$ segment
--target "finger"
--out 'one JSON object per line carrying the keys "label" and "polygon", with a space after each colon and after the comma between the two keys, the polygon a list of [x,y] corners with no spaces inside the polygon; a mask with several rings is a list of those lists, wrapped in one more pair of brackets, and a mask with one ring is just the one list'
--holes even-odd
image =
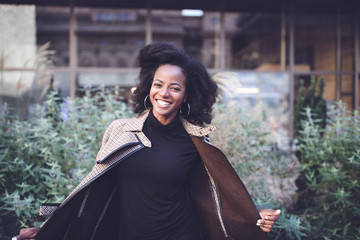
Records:
{"label": "finger", "polygon": [[260,225],[260,226],[269,225],[273,226],[275,223],[275,221],[264,220],[263,219]]}
{"label": "finger", "polygon": [[269,214],[280,214],[281,213],[281,209],[273,210],[275,209],[261,209],[260,212],[263,212]]}
{"label": "finger", "polygon": [[32,238],[36,235],[39,230],[38,228],[25,228],[20,230],[20,234],[16,236],[17,240],[27,239],[31,239]]}
{"label": "finger", "polygon": [[279,215],[275,215],[271,216],[267,215],[262,218],[262,219],[271,221],[275,221],[279,219]]}
{"label": "finger", "polygon": [[269,224],[263,220],[258,220],[256,224],[256,225],[260,227],[260,229],[264,232],[271,232],[273,225],[274,222],[270,221],[270,224]]}
{"label": "finger", "polygon": [[261,227],[265,228],[270,229],[274,226],[274,222],[270,221],[268,222],[262,221],[259,225],[259,223],[256,224],[260,227]]}
{"label": "finger", "polygon": [[264,209],[260,211],[261,215],[270,215],[268,216],[278,215],[282,212],[281,211],[280,209],[276,210],[270,209]]}
{"label": "finger", "polygon": [[262,221],[264,221],[260,219],[258,220],[257,221],[256,225],[258,226],[262,226]]}
{"label": "finger", "polygon": [[275,215],[280,215],[281,211],[282,210],[278,209],[275,211]]}
{"label": "finger", "polygon": [[271,232],[272,228],[260,227],[260,229],[264,232]]}
{"label": "finger", "polygon": [[256,224],[256,225],[260,227],[267,226],[272,226],[270,227],[274,226],[275,222],[274,221],[270,221],[259,219]]}
{"label": "finger", "polygon": [[24,239],[29,240],[35,240],[32,238],[36,235],[35,234],[31,236],[24,236],[23,234],[19,234],[21,235],[18,235],[11,238],[14,239],[16,238],[16,240],[26,240]]}
{"label": "finger", "polygon": [[35,233],[40,229],[36,228],[32,227],[33,228],[24,228],[20,229],[20,235],[25,234],[31,234]]}

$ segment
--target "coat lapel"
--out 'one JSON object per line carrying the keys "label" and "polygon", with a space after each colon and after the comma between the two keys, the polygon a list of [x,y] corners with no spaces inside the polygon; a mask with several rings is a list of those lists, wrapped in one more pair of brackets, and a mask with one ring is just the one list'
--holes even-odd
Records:
{"label": "coat lapel", "polygon": [[143,125],[148,115],[148,111],[138,117],[127,119],[123,119],[115,120],[108,128],[105,133],[102,145],[97,155],[95,167],[91,171],[77,186],[67,197],[61,204],[60,207],[67,203],[75,194],[83,189],[96,179],[116,165],[132,154],[145,147],[151,147],[151,143],[147,137],[142,132]]}
{"label": "coat lapel", "polygon": [[142,132],[142,128],[145,121],[148,115],[148,111],[142,115],[129,119],[122,119],[116,120],[111,124],[107,130],[104,135],[105,140],[103,142],[100,150],[97,155],[96,162],[98,163],[102,163],[115,152],[127,146],[135,144],[140,143],[147,147],[151,147],[151,144],[149,140]]}

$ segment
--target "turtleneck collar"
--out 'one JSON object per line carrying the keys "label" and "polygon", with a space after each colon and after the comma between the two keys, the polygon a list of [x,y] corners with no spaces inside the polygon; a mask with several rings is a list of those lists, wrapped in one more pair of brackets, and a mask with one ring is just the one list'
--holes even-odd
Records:
{"label": "turtleneck collar", "polygon": [[173,130],[177,127],[181,126],[181,122],[179,116],[180,115],[176,115],[174,119],[169,123],[164,125],[157,120],[155,116],[154,116],[152,111],[150,111],[148,118],[149,123],[150,125],[158,130],[162,131],[166,131]]}
{"label": "turtleneck collar", "polygon": [[[148,110],[138,116],[131,119],[131,121],[125,122],[125,125],[116,124],[113,126],[121,126],[121,129],[126,132],[141,132],[141,131],[143,127],[144,123],[148,117],[150,112],[150,110]],[[216,130],[215,126],[211,126],[203,127],[195,125],[189,122],[184,118],[180,116],[180,120],[183,126],[188,133],[189,134],[195,136],[202,137],[210,134]]]}

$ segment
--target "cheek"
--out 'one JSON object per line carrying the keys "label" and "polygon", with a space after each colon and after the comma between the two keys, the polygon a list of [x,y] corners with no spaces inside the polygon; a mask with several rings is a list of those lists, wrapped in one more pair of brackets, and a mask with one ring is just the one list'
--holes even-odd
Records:
{"label": "cheek", "polygon": [[186,91],[185,91],[183,92],[182,93],[182,101],[186,101],[187,99],[186,95]]}
{"label": "cheek", "polygon": [[187,97],[185,93],[184,92],[183,99],[182,98],[183,102],[186,102],[187,101]]}
{"label": "cheek", "polygon": [[186,102],[185,94],[179,94],[178,98],[177,96],[177,101],[180,106],[185,100]]}
{"label": "cheek", "polygon": [[155,93],[154,89],[152,87],[149,92],[149,98],[152,99]]}
{"label": "cheek", "polygon": [[151,88],[150,91],[148,95],[148,100],[146,101],[150,101],[151,105],[154,105],[154,101],[153,98],[154,94]]}

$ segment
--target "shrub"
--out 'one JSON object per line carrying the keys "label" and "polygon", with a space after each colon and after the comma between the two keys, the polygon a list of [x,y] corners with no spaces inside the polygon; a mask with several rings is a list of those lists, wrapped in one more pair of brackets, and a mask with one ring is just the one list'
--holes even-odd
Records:
{"label": "shrub", "polygon": [[317,124],[324,129],[326,125],[327,114],[327,110],[326,101],[323,97],[324,90],[325,86],[324,79],[320,77],[317,81],[318,86],[316,90],[316,81],[314,76],[312,76],[310,85],[306,94],[305,91],[304,80],[300,80],[300,85],[298,95],[299,95],[297,101],[294,115],[295,123],[295,136],[299,135],[302,130],[303,130],[301,122],[306,119],[307,116],[304,113],[306,108],[309,108],[311,110],[307,114],[312,114],[316,119]]}
{"label": "shrub", "polygon": [[[303,122],[303,131],[301,132],[300,143],[297,148],[301,152],[302,164],[302,171],[305,177],[306,188],[302,194],[308,196],[305,200],[306,210],[305,214],[309,230],[308,232],[310,239],[360,239],[360,147],[360,116],[358,111],[354,111],[352,115],[341,101],[334,106],[332,106],[329,113],[331,116],[328,120],[328,124],[324,130],[316,124],[309,113],[306,122]],[[311,111],[307,108],[307,112]]]}
{"label": "shrub", "polygon": [[42,105],[36,105],[32,108],[30,120],[24,121],[19,120],[9,117],[6,105],[1,106],[0,119],[0,221],[0,239],[12,237],[20,227],[33,226],[40,223],[35,223],[40,203],[47,202],[61,202],[65,197],[93,167],[95,158],[100,146],[102,136],[106,128],[114,119],[128,117],[133,114],[125,104],[117,100],[119,89],[115,89],[115,96],[103,89],[96,89],[96,94],[87,89],[84,97],[73,100],[68,97],[61,105],[61,111],[58,111],[59,100],[56,91],[50,92],[47,101]]}
{"label": "shrub", "polygon": [[213,124],[218,128],[211,137],[212,142],[218,147],[223,150],[244,183],[258,208],[279,208],[283,210],[281,216],[268,239],[301,239],[304,234],[305,229],[298,216],[287,213],[286,207],[291,207],[291,201],[296,190],[295,181],[299,171],[299,165],[297,160],[293,154],[279,149],[272,138],[266,121],[259,117],[244,112],[235,105],[217,105],[215,109]]}
{"label": "shrub", "polygon": [[[1,191],[0,208],[0,238],[8,238],[17,232],[19,227],[33,226],[41,202],[61,202],[64,198],[78,183],[93,166],[102,136],[106,128],[114,119],[128,117],[133,114],[125,105],[117,100],[118,88],[113,95],[102,88],[92,93],[88,88],[84,96],[74,100],[67,98],[61,104],[55,91],[50,91],[48,99],[43,106],[37,105],[32,108],[30,120],[22,121],[10,118],[4,105],[1,109],[0,118],[0,138],[2,139],[0,149],[0,187]],[[218,129],[212,137],[212,141],[223,150],[248,188],[258,208],[281,208],[283,212],[269,239],[301,239],[304,230],[299,217],[287,213],[286,208],[291,200],[295,190],[294,181],[297,175],[298,164],[293,155],[281,150],[273,143],[265,122],[260,118],[253,119],[234,106],[216,105],[214,123]]]}

